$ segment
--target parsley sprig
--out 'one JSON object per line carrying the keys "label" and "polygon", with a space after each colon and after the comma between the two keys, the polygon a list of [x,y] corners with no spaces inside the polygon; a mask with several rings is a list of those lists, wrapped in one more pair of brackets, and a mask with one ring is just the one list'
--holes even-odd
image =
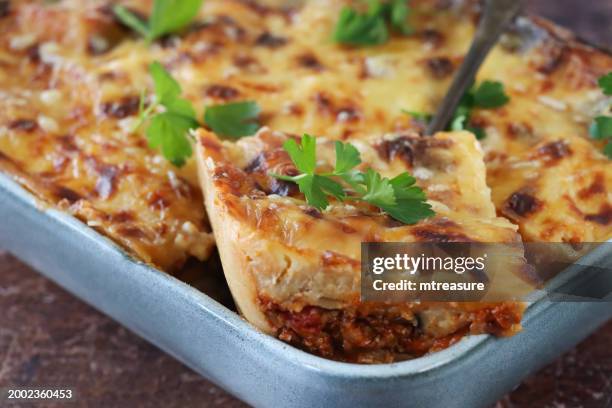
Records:
{"label": "parsley sprig", "polygon": [[140,112],[137,127],[140,127],[143,123],[148,122],[146,133],[151,148],[160,148],[164,157],[176,166],[182,166],[192,153],[191,144],[187,137],[188,131],[199,126],[194,108],[188,100],[181,98],[182,89],[179,84],[164,68],[159,62],[153,62],[149,69],[154,82],[155,96],[154,101],[144,110],[144,103],[145,97],[144,92],[141,96]]}
{"label": "parsley sprig", "polygon": [[[501,82],[495,81],[484,81],[478,86],[473,86],[462,98],[449,125],[448,130],[453,130],[457,131],[464,130],[472,132],[478,140],[484,139],[486,134],[483,128],[471,124],[470,122],[472,115],[474,109],[495,109],[505,105],[511,100],[505,92],[504,86]],[[421,122],[428,123],[432,118],[432,114],[404,110],[403,112],[409,115],[414,119]]]}
{"label": "parsley sprig", "polygon": [[306,134],[302,137],[300,145],[292,139],[287,140],[283,145],[300,174],[296,176],[290,176],[271,174],[274,178],[296,183],[305,197],[308,204],[320,210],[326,209],[329,205],[329,196],[343,202],[350,201],[367,203],[380,209],[395,219],[406,224],[414,224],[421,220],[435,215],[427,201],[424,191],[415,185],[416,179],[407,173],[403,173],[396,177],[391,179],[382,176],[370,168],[364,172],[355,169],[361,162],[360,153],[352,144],[336,141],[335,146],[336,160],[334,170],[326,173],[317,173],[316,141],[315,137]]}
{"label": "parsley sprig", "polygon": [[383,44],[389,39],[390,33],[390,29],[403,35],[408,35],[412,34],[414,30],[407,21],[410,11],[407,0],[389,0],[383,2],[379,0],[370,0],[367,11],[362,13],[346,5],[341,11],[333,37],[336,42],[354,46],[366,46]]}
{"label": "parsley sprig", "polygon": [[151,42],[165,35],[179,31],[188,25],[196,16],[202,5],[203,0],[155,0],[153,6],[151,15],[148,21],[144,21],[141,17],[135,14],[122,5],[115,5],[112,10],[122,23],[129,27],[142,36],[149,42]]}
{"label": "parsley sprig", "polygon": [[604,94],[608,96],[612,96],[612,72],[609,72],[609,73],[599,78],[598,83]]}
{"label": "parsley sprig", "polygon": [[[608,158],[612,159],[612,116],[608,115],[601,115],[596,117],[590,128],[591,137],[596,140],[606,140],[606,144],[603,151]],[[612,96],[612,72],[599,78],[598,84],[605,96]],[[607,110],[612,110],[612,105],[610,105]]]}
{"label": "parsley sprig", "polygon": [[472,115],[472,111],[477,108],[486,109],[495,109],[503,106],[509,102],[510,98],[506,95],[503,83],[496,81],[484,81],[478,87],[474,86],[463,97],[454,115],[450,125],[450,130],[466,130],[472,132],[478,140],[484,139],[486,134],[483,128],[471,125],[470,120]]}
{"label": "parsley sprig", "polygon": [[254,134],[260,127],[258,120],[261,110],[257,103],[250,101],[238,102],[208,107],[205,112],[204,121],[215,133],[221,136],[234,139]]}
{"label": "parsley sprig", "polygon": [[[146,134],[149,144],[153,148],[159,148],[166,159],[176,166],[183,166],[192,153],[191,143],[188,136],[190,130],[200,127],[196,112],[190,101],[181,97],[182,91],[181,86],[159,62],[153,62],[149,68],[154,84],[154,97],[149,105],[145,107],[146,94],[142,92],[141,97],[139,118],[135,127],[134,131],[146,124]],[[223,137],[236,138],[253,134],[261,127],[257,121],[260,110],[259,106],[254,102],[240,102],[208,107],[205,112],[204,121],[214,132]]]}

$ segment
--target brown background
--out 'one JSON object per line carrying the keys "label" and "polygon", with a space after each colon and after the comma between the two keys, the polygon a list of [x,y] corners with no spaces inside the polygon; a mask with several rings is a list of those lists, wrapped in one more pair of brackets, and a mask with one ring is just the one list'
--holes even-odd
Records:
{"label": "brown background", "polygon": [[[70,406],[121,407],[161,406],[166,407],[240,407],[244,405],[173,359],[67,293],[9,255],[0,251],[0,387],[68,386],[77,392],[77,400]],[[612,407],[612,321],[574,349],[537,373],[529,377],[514,391],[498,402],[497,407]],[[612,43],[612,0],[527,0],[529,9],[573,29],[589,40],[610,47]],[[39,403],[32,406],[60,406],[52,404],[44,405]]]}

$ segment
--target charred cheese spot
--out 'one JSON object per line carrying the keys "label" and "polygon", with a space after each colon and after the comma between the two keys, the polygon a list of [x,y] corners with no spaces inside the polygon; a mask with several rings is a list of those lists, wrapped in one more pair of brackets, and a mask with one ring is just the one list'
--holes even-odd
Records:
{"label": "charred cheese spot", "polygon": [[384,160],[389,161],[399,158],[411,169],[414,165],[414,158],[415,152],[414,143],[414,139],[403,137],[402,137],[391,140],[387,140],[377,146],[378,153]]}
{"label": "charred cheese spot", "polygon": [[109,219],[117,223],[124,223],[131,222],[135,221],[135,217],[133,213],[129,211],[125,210],[114,214],[109,214]]}
{"label": "charred cheese spot", "polygon": [[60,148],[64,151],[70,153],[78,152],[80,150],[79,149],[76,143],[75,138],[73,135],[64,135],[62,136],[58,136],[57,139],[59,148]]}
{"label": "charred cheese spot", "polygon": [[166,198],[162,192],[157,191],[152,193],[148,199],[148,203],[150,207],[156,211],[163,211],[170,207],[170,201]]}
{"label": "charred cheese spot", "polygon": [[122,119],[127,117],[132,116],[138,113],[140,102],[140,97],[135,95],[133,95],[124,97],[117,101],[104,102],[101,106],[101,110],[106,116],[117,119]]}
{"label": "charred cheese spot", "polygon": [[311,70],[319,72],[325,69],[324,65],[322,64],[315,54],[311,53],[305,53],[298,56],[296,59],[298,66]]}
{"label": "charred cheese spot", "polygon": [[258,187],[268,195],[273,194],[281,196],[296,196],[299,192],[296,184],[270,177],[268,173],[272,173],[289,176],[295,176],[299,174],[297,170],[290,160],[286,152],[279,150],[268,152],[261,152],[244,170],[246,173],[251,175],[255,178],[255,182]]}
{"label": "charred cheese spot", "polygon": [[428,46],[435,49],[442,47],[445,43],[446,39],[444,33],[438,30],[432,28],[428,28],[423,30],[418,34],[422,41]]}
{"label": "charred cheese spot", "polygon": [[315,103],[319,112],[329,115],[334,113],[333,103],[329,95],[324,92],[317,92],[314,97]]}
{"label": "charred cheese spot", "polygon": [[336,117],[336,122],[348,123],[355,122],[359,121],[362,117],[362,115],[357,107],[348,106],[346,107],[340,107],[337,112]]}
{"label": "charred cheese spot", "polygon": [[304,113],[304,108],[300,105],[294,103],[290,103],[284,107],[284,112],[285,112],[290,115],[298,116],[302,116]]}
{"label": "charred cheese spot", "polygon": [[604,175],[602,172],[597,172],[594,177],[592,184],[586,188],[582,189],[578,194],[579,198],[586,200],[590,198],[595,195],[604,194],[606,193],[606,189]]}
{"label": "charred cheese spot", "polygon": [[430,74],[436,79],[444,79],[452,75],[454,68],[454,64],[449,57],[440,56],[442,57],[435,57],[431,58],[426,61],[426,66]]}
{"label": "charred cheese spot", "polygon": [[532,140],[534,137],[534,132],[533,128],[529,123],[521,122],[512,122],[507,125],[507,133],[509,137],[513,139]]}
{"label": "charred cheese spot", "polygon": [[241,94],[237,89],[230,86],[224,85],[214,84],[209,86],[208,86],[205,92],[206,96],[208,96],[217,99],[225,100],[229,100],[237,98]]}
{"label": "charred cheese spot", "polygon": [[538,149],[538,154],[545,160],[549,163],[555,163],[562,159],[571,155],[572,153],[571,149],[568,144],[561,140],[549,143],[543,146]]}
{"label": "charred cheese spot", "polygon": [[235,56],[233,60],[236,67],[242,70],[247,71],[251,73],[262,73],[267,72],[265,68],[258,59],[252,56],[244,54],[240,54]]}
{"label": "charred cheese spot", "polygon": [[43,70],[47,67],[46,66],[45,64],[41,64],[40,45],[38,44],[34,44],[26,49],[26,51],[27,61],[39,67],[39,69]]}
{"label": "charred cheese spot", "polygon": [[83,198],[80,194],[71,189],[67,187],[59,186],[54,187],[54,193],[56,197],[60,200],[66,200],[68,203],[73,204],[79,201]]}
{"label": "charred cheese spot", "polygon": [[20,131],[28,133],[32,132],[38,128],[38,125],[36,121],[31,119],[18,119],[8,124],[8,128],[12,130]]}
{"label": "charred cheese spot", "polygon": [[121,171],[118,166],[108,165],[100,162],[92,158],[92,159],[87,160],[88,165],[94,170],[98,177],[95,186],[95,190],[98,196],[102,200],[108,200],[116,190],[116,186],[121,173]]}
{"label": "charred cheese spot", "polygon": [[401,136],[391,139],[385,140],[376,146],[378,152],[381,158],[390,162],[398,158],[411,168],[419,164],[427,166],[436,166],[440,169],[445,168],[449,163],[443,160],[438,153],[448,149],[452,148],[453,144],[452,140],[446,139],[442,140],[421,136]]}
{"label": "charred cheese spot", "polygon": [[322,219],[323,217],[322,213],[318,210],[312,207],[309,207],[303,210],[305,214],[313,218],[318,219]]}
{"label": "charred cheese spot", "polygon": [[532,195],[525,191],[524,191],[514,193],[508,198],[504,207],[506,211],[505,214],[509,216],[527,217],[532,214],[538,211],[542,208],[542,203]]}
{"label": "charred cheese spot", "polygon": [[238,22],[233,18],[227,15],[222,15],[218,17],[217,21],[223,29],[224,38],[225,37],[233,41],[240,41],[244,40],[247,34],[247,30]]}
{"label": "charred cheese spot", "polygon": [[536,67],[537,71],[545,75],[550,75],[559,69],[566,59],[567,53],[567,49],[564,45],[559,43],[555,41],[549,41],[543,49],[542,52],[542,61],[540,61]]}
{"label": "charred cheese spot", "polygon": [[269,32],[265,32],[260,34],[255,41],[255,45],[275,49],[285,46],[288,42],[288,38],[277,36]]}
{"label": "charred cheese spot", "polygon": [[612,224],[612,205],[606,203],[602,205],[602,206],[599,212],[595,214],[589,214],[585,216],[585,220],[590,222],[594,222],[599,224],[605,226]]}
{"label": "charred cheese spot", "polygon": [[0,18],[3,18],[9,16],[11,11],[11,7],[10,0],[0,0]]}

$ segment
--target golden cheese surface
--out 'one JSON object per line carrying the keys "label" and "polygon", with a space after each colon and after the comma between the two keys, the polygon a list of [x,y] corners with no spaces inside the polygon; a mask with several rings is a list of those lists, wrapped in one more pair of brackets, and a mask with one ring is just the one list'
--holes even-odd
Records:
{"label": "golden cheese surface", "polygon": [[[3,170],[15,175],[40,196],[67,209],[122,244],[144,260],[170,270],[191,256],[206,258],[213,244],[201,199],[194,162],[181,169],[174,168],[148,146],[142,130],[133,133],[141,90],[153,88],[147,68],[152,61],[159,60],[181,84],[185,95],[201,113],[206,105],[254,99],[262,107],[261,124],[289,133],[323,135],[332,139],[367,139],[391,132],[422,131],[424,127],[401,110],[434,112],[467,49],[477,21],[476,2],[412,1],[410,20],[416,32],[408,37],[394,36],[384,46],[353,48],[336,45],[331,38],[340,9],[351,1],[313,0],[276,8],[251,0],[206,0],[196,21],[184,32],[148,45],[119,23],[110,10],[110,2],[103,0],[61,0],[53,2],[38,0],[12,0],[0,16],[0,161]],[[522,18],[504,38],[484,64],[477,80],[498,80],[504,83],[512,102],[499,109],[474,112],[472,121],[487,129],[487,137],[482,143],[498,214],[504,215],[504,203],[524,185],[514,185],[521,175],[513,163],[541,145],[561,139],[588,138],[588,124],[607,101],[597,87],[596,78],[612,69],[612,57],[577,42],[571,35],[543,21]],[[601,209],[610,204],[610,163],[599,152],[601,147],[587,141],[581,145],[582,160],[568,160],[563,172],[573,184],[566,193],[587,188],[593,181],[582,173],[602,172],[604,192],[591,195],[583,217],[571,218],[584,227],[579,234],[545,234],[543,220],[524,217],[518,222],[528,239],[575,240],[604,239],[612,237],[612,220]],[[151,0],[127,0],[119,2],[145,15],[150,12]],[[531,189],[534,199],[545,202],[546,189]],[[552,216],[547,224],[562,221]],[[570,212],[572,206],[555,209]],[[554,182],[551,171],[546,183]]]}

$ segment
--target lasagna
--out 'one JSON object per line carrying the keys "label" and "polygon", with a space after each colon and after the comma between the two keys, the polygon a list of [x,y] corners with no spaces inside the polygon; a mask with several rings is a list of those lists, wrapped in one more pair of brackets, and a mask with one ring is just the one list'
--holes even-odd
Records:
{"label": "lasagna", "polygon": [[[382,45],[349,48],[331,40],[343,6],[359,7],[359,1],[339,0],[281,1],[247,0],[206,0],[193,22],[183,30],[148,44],[122,23],[112,11],[117,3],[139,16],[149,16],[153,0],[0,0],[0,170],[17,180],[47,204],[66,210],[119,244],[137,259],[169,272],[176,272],[190,259],[208,260],[217,240],[232,291],[243,314],[258,327],[319,355],[365,362],[391,361],[397,355],[415,356],[447,346],[465,333],[511,334],[518,329],[522,307],[516,304],[482,305],[404,305],[398,308],[355,304],[355,244],[367,238],[434,241],[440,237],[499,242],[518,240],[574,243],[612,239],[612,168],[599,143],[588,139],[588,127],[611,102],[597,87],[597,78],[612,71],[612,57],[546,21],[533,17],[519,17],[484,63],[476,81],[501,81],[511,101],[498,109],[473,109],[469,124],[484,129],[487,137],[477,142],[465,133],[445,134],[425,139],[425,122],[406,111],[432,114],[442,100],[476,30],[480,10],[478,1],[412,0],[409,21],[413,34],[392,36]],[[359,148],[368,165],[389,176],[411,170],[426,191],[438,216],[413,226],[396,227],[392,221],[365,208],[336,206],[322,213],[307,209],[294,188],[261,174],[260,168],[289,166],[284,155],[276,152],[281,139],[307,133],[350,142]],[[261,107],[260,124],[270,129],[232,145],[219,141],[206,129],[197,132],[201,177],[193,158],[181,169],[169,164],[159,152],[149,146],[143,128],[137,126],[141,95],[154,89],[147,67],[158,60],[181,85],[184,97],[200,112],[204,106],[254,100]],[[294,263],[310,270],[299,278],[312,283],[327,269],[339,279],[321,283],[319,300],[297,298],[287,277],[275,275],[288,268],[282,251],[294,252],[307,247],[314,254]],[[239,280],[242,258],[229,255],[238,250],[225,226],[253,231],[250,243],[254,252],[272,243],[279,246],[279,259],[263,252],[249,261],[262,271],[261,282]],[[241,190],[234,191],[213,173],[221,167],[228,168]],[[439,164],[461,166],[461,176],[440,170]],[[333,292],[335,285],[347,285],[346,297]]]}

